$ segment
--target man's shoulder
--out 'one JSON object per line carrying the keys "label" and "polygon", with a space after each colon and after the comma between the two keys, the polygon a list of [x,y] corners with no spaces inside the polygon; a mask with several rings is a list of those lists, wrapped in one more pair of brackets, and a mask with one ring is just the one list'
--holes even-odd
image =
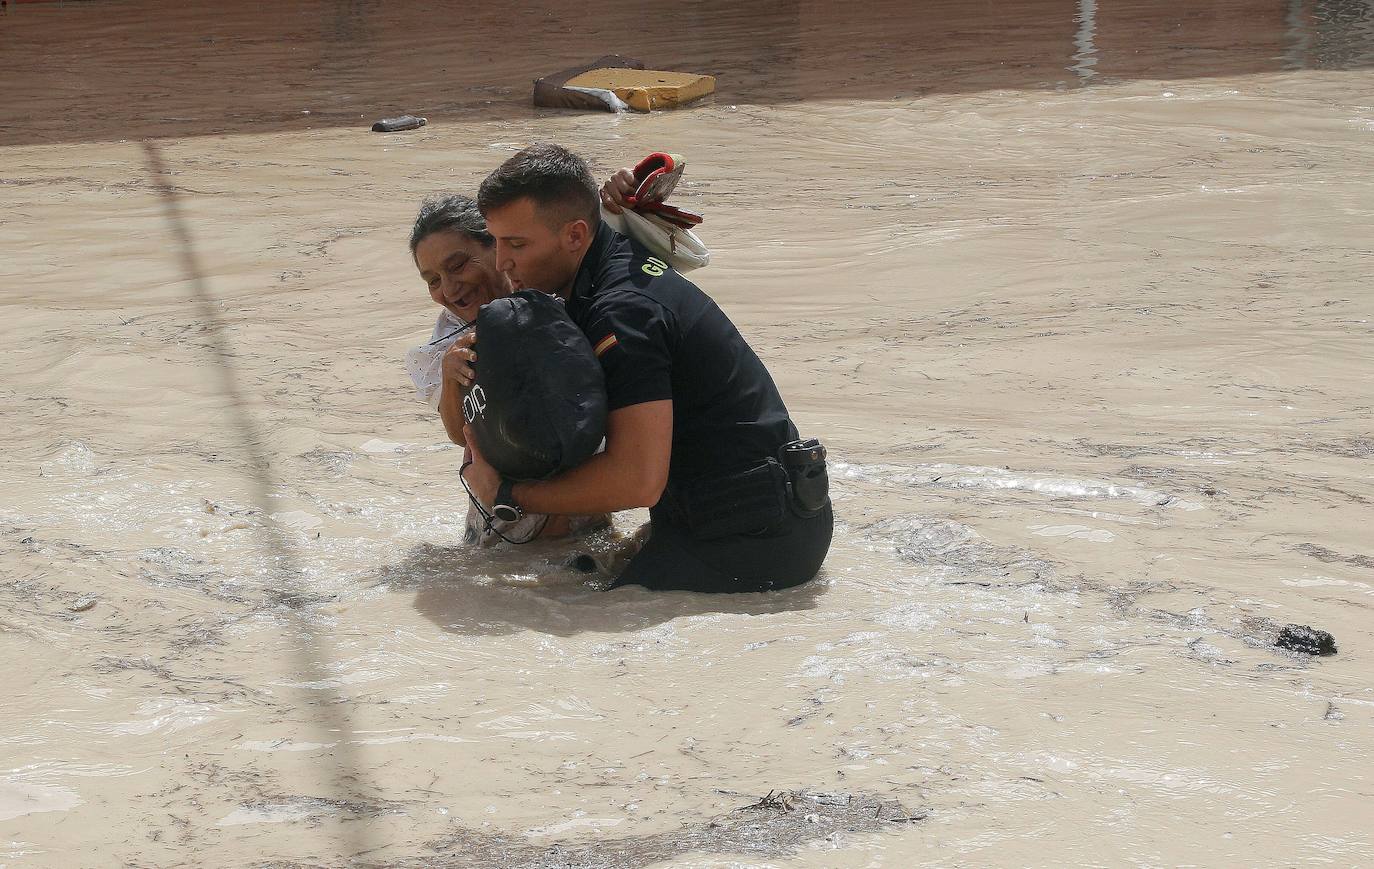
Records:
{"label": "man's shoulder", "polygon": [[617,249],[603,271],[595,299],[610,302],[626,302],[627,295],[646,299],[669,308],[676,303],[695,296],[705,296],[699,288],[647,248],[632,239],[618,237]]}
{"label": "man's shoulder", "polygon": [[639,312],[636,317],[649,316],[671,318],[675,308],[658,288],[639,285],[628,279],[608,283],[598,288],[595,294],[588,299],[585,310],[590,318],[623,315],[630,311]]}

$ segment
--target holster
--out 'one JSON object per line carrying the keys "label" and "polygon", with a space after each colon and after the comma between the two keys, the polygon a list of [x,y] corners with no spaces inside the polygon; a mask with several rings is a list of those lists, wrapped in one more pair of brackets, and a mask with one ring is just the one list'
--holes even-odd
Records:
{"label": "holster", "polygon": [[779,460],[785,470],[787,478],[788,502],[793,513],[804,520],[818,516],[830,502],[828,495],[828,476],[825,447],[817,438],[795,440],[783,445],[779,450]]}

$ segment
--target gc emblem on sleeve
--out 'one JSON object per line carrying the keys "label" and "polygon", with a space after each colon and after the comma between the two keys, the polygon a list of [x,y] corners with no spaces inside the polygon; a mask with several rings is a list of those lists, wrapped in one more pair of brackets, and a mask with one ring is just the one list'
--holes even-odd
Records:
{"label": "gc emblem on sleeve", "polygon": [[663,275],[668,266],[665,262],[655,257],[649,257],[645,263],[641,267],[643,272],[651,276],[657,277]]}

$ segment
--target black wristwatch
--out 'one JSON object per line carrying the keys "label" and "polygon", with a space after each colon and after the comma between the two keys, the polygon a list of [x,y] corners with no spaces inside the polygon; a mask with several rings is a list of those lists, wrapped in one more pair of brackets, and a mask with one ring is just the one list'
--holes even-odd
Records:
{"label": "black wristwatch", "polygon": [[513,488],[515,481],[503,476],[495,497],[492,514],[498,519],[509,522],[515,522],[522,518],[524,513],[513,497]]}

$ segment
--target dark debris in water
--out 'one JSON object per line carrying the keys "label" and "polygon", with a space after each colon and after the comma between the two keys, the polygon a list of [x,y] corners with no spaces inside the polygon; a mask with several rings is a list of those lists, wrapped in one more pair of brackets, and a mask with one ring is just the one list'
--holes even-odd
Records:
{"label": "dark debris in water", "polygon": [[1351,437],[1332,441],[1310,443],[1305,445],[1313,451],[1336,456],[1350,458],[1367,458],[1374,457],[1374,438],[1368,437]]}
{"label": "dark debris in water", "polygon": [[399,865],[462,867],[509,867],[513,869],[635,869],[688,854],[746,854],[770,857],[794,855],[807,843],[844,834],[870,833],[924,820],[927,812],[909,809],[897,801],[861,794],[844,794],[801,791],[772,791],[756,801],[710,820],[663,833],[574,844],[538,845],[521,836],[491,835],[468,829],[431,844],[435,855]]}
{"label": "dark debris in water", "polygon": [[[1147,594],[1176,590],[1171,583],[1139,583],[1130,587],[1107,590],[1109,602],[1123,616],[1140,616],[1181,629],[1200,629],[1218,636],[1229,636],[1253,648],[1275,649],[1312,656],[1324,656],[1337,654],[1336,642],[1331,633],[1305,625],[1285,624],[1265,617],[1247,616],[1234,628],[1215,623],[1201,608],[1183,614],[1164,609],[1143,607],[1138,599]],[[1235,661],[1218,657],[1216,650],[1201,637],[1189,643],[1189,650],[1195,657],[1217,663],[1231,664]]]}
{"label": "dark debris in water", "polygon": [[1281,630],[1275,642],[1278,647],[1309,655],[1334,655],[1337,651],[1335,640],[1330,633],[1306,625],[1288,624]]}
{"label": "dark debris in water", "polygon": [[1343,554],[1317,544],[1309,543],[1304,543],[1292,547],[1295,550],[1325,563],[1340,563],[1362,568],[1374,568],[1374,557],[1358,554]]}
{"label": "dark debris in water", "polygon": [[1328,632],[1305,625],[1290,623],[1286,624],[1262,617],[1251,617],[1244,620],[1239,638],[1253,646],[1267,647],[1310,656],[1323,656],[1336,654],[1337,649],[1334,637]]}

